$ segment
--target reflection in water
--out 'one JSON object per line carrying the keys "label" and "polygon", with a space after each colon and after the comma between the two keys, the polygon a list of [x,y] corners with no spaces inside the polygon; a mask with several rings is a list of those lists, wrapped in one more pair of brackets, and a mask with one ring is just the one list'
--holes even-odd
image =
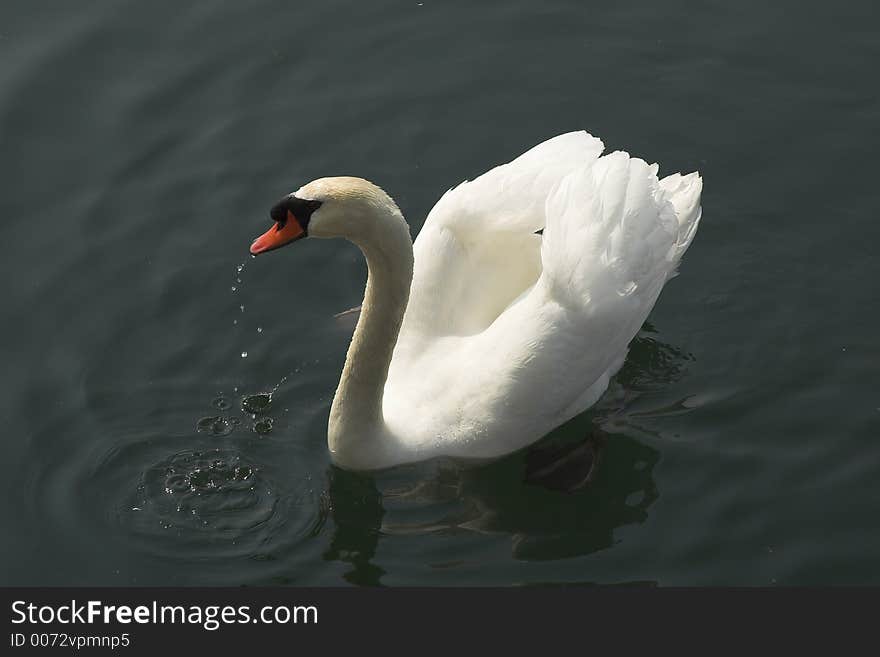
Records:
{"label": "reflection in water", "polygon": [[[624,435],[610,436],[599,467],[587,485],[572,491],[566,490],[570,475],[568,468],[578,469],[576,462],[582,443],[569,443],[573,451],[556,448],[568,466],[559,470],[562,480],[546,475],[538,483],[523,482],[531,452],[515,454],[492,464],[470,468],[447,462],[405,467],[373,477],[332,469],[330,490],[331,512],[335,527],[330,547],[324,554],[324,559],[344,561],[353,567],[343,575],[350,583],[377,585],[385,571],[373,563],[380,537],[438,534],[447,535],[462,531],[510,535],[512,557],[524,560],[553,560],[592,553],[612,546],[616,528],[644,521],[658,493],[652,474],[660,453]],[[587,419],[554,432],[546,441],[564,440],[572,433],[589,428]],[[540,449],[549,449],[543,440]],[[594,462],[590,455],[586,468]]]}
{"label": "reflection in water", "polygon": [[336,526],[329,546],[323,555],[325,560],[347,562],[353,567],[342,576],[353,585],[378,585],[385,571],[372,563],[378,543],[384,511],[381,497],[371,477],[332,467],[330,473],[330,510]]}
{"label": "reflection in water", "polygon": [[[651,473],[659,458],[658,452],[623,435],[611,436],[601,458],[601,464],[585,486],[581,480],[575,490],[569,487],[572,471],[578,474],[593,467],[594,459],[590,449],[583,449],[584,439],[571,441],[571,437],[590,430],[589,418],[583,418],[558,430],[531,450],[515,454],[488,465],[469,468],[447,463],[439,465],[431,477],[408,484],[398,478],[383,489],[386,511],[380,533],[388,536],[463,531],[511,535],[512,555],[515,559],[550,560],[592,553],[613,545],[613,530],[624,525],[640,522],[646,518],[648,508],[659,496]],[[558,454],[562,467],[547,466],[541,477],[523,481],[536,449]]]}
{"label": "reflection in water", "polygon": [[484,473],[468,479],[464,488],[465,494],[477,502],[480,514],[467,522],[467,527],[478,530],[510,533],[513,538],[512,552],[515,559],[552,560],[593,553],[613,545],[613,531],[621,526],[645,521],[648,507],[659,497],[652,474],[659,457],[658,452],[623,435],[610,436],[600,464],[588,486],[574,492],[562,491],[568,476],[563,472],[563,482],[545,481],[543,486],[518,484],[515,477],[503,473],[504,463],[499,466],[500,473]]}
{"label": "reflection in water", "polygon": [[[331,513],[336,527],[324,559],[344,561],[353,567],[343,575],[351,583],[377,585],[384,571],[374,563],[380,538],[420,535],[447,536],[462,532],[510,535],[512,558],[523,560],[555,560],[590,554],[612,546],[616,528],[644,521],[659,493],[652,474],[661,453],[631,437],[625,417],[628,408],[681,376],[689,356],[659,341],[651,324],[646,324],[641,334],[633,341],[627,363],[600,404],[555,431],[531,448],[486,465],[470,466],[444,461],[405,466],[371,476],[332,469],[330,489]],[[455,567],[460,561],[435,566]]]}
{"label": "reflection in water", "polygon": [[606,442],[605,434],[597,431],[576,443],[557,443],[551,440],[543,440],[526,452],[526,464],[525,483],[543,486],[551,490],[573,492],[582,488],[592,482],[595,478]]}
{"label": "reflection in water", "polygon": [[636,395],[663,388],[683,375],[689,362],[694,360],[693,356],[659,340],[657,331],[650,321],[646,321],[637,337],[630,343],[628,356],[622,368],[615,378],[617,383]]}

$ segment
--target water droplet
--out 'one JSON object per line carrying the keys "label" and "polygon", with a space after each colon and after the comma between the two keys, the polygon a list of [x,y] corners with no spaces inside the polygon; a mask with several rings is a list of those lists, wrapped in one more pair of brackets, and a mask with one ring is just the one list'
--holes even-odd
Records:
{"label": "water droplet", "polygon": [[212,401],[212,405],[219,410],[227,410],[231,407],[231,403],[221,395]]}
{"label": "water droplet", "polygon": [[239,264],[236,269],[237,273],[241,273],[244,267],[244,266],[243,262],[242,264]]}
{"label": "water droplet", "polygon": [[237,287],[235,286],[231,286],[231,290],[232,292],[236,292],[237,291]]}
{"label": "water droplet", "polygon": [[257,327],[257,333],[262,333],[263,331],[262,327]]}
{"label": "water droplet", "polygon": [[241,312],[243,313],[245,309],[245,307],[244,305],[240,305],[239,307]]}
{"label": "water droplet", "polygon": [[246,351],[242,351],[241,354],[241,358],[247,358],[248,356],[248,352]]}

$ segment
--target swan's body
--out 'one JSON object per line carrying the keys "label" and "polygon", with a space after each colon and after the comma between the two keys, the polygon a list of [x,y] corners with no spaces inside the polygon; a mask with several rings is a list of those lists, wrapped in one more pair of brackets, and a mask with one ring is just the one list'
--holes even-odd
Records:
{"label": "swan's body", "polygon": [[[526,446],[595,403],[625,359],[628,344],[640,328],[694,236],[699,220],[702,182],[698,174],[674,175],[658,181],[656,167],[619,151],[600,158],[602,142],[584,132],[564,134],[540,144],[513,161],[448,191],[431,211],[413,247],[407,225],[394,202],[380,188],[358,178],[326,178],[311,182],[287,198],[316,203],[307,234],[318,237],[346,237],[359,246],[367,259],[369,273],[364,302],[329,417],[328,442],[334,462],[349,469],[374,469],[441,456],[476,459],[495,458]],[[283,242],[251,247],[256,252],[280,246]]]}

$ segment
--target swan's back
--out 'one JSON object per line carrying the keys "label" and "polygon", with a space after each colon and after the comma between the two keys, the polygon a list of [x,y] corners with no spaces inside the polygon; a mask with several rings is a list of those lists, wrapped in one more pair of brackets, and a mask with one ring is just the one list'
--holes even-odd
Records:
{"label": "swan's back", "polygon": [[391,430],[408,436],[409,448],[435,455],[486,457],[497,456],[524,446],[595,403],[625,359],[628,343],[635,336],[692,240],[699,222],[702,181],[697,173],[658,180],[656,167],[620,151],[601,157],[602,142],[584,132],[563,134],[539,145],[518,158],[447,192],[432,210],[415,244],[415,270],[410,300],[386,388],[384,411]]}

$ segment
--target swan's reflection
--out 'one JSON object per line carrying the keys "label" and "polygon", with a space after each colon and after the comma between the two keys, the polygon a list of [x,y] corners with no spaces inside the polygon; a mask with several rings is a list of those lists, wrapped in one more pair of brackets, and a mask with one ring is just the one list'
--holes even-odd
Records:
{"label": "swan's reflection", "polygon": [[[658,450],[635,439],[627,413],[631,405],[645,406],[645,395],[680,377],[688,356],[659,341],[649,323],[631,345],[631,356],[602,403],[558,429],[531,448],[486,465],[469,467],[449,462],[437,462],[401,467],[372,476],[352,474],[332,468],[330,494],[336,529],[324,559],[344,561],[353,567],[344,575],[350,583],[379,585],[383,570],[374,564],[379,541],[414,535],[497,534],[511,537],[511,557],[522,560],[554,560],[589,554],[613,546],[615,529],[646,520],[649,507],[660,496],[652,473],[660,457]],[[431,563],[436,567],[451,564]]]}
{"label": "swan's reflection", "polygon": [[331,466],[329,488],[331,511],[335,526],[330,545],[323,555],[325,560],[349,563],[353,567],[342,576],[353,585],[378,585],[385,571],[372,563],[378,542],[384,513],[381,496],[370,476],[349,472]]}
{"label": "swan's reflection", "polygon": [[[643,521],[658,494],[652,473],[660,453],[624,435],[611,436],[602,451],[601,465],[585,485],[582,474],[593,469],[594,459],[584,441],[560,444],[556,432],[534,449],[485,466],[465,467],[446,462],[401,468],[373,477],[332,469],[330,493],[335,530],[324,559],[349,563],[352,567],[343,575],[348,582],[361,585],[378,585],[384,571],[373,562],[380,538],[470,532],[511,535],[513,559],[553,560],[591,553],[612,546],[615,528]],[[561,468],[546,468],[536,477],[528,462],[537,458],[547,463],[541,450],[558,457]],[[565,433],[576,431],[584,426],[565,426]]]}

